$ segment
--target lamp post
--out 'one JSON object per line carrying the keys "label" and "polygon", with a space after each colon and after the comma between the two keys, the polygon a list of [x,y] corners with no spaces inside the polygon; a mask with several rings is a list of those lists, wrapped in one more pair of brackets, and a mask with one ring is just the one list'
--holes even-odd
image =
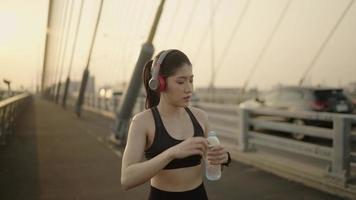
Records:
{"label": "lamp post", "polygon": [[7,80],[8,79],[3,79],[3,81],[8,87],[8,94],[10,98],[12,96],[11,85],[11,81]]}

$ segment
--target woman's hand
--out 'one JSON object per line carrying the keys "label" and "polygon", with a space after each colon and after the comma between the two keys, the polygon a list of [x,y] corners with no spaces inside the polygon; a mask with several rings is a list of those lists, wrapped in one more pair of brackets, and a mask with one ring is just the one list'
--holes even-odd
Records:
{"label": "woman's hand", "polygon": [[179,159],[187,157],[193,155],[201,155],[202,157],[205,156],[208,147],[208,143],[205,137],[192,137],[185,140],[179,144],[172,147],[168,149],[169,152],[173,160],[174,159]]}
{"label": "woman's hand", "polygon": [[223,146],[219,145],[215,146],[214,146],[208,149],[207,154],[207,159],[210,164],[215,165],[223,164],[227,162],[228,160],[228,155],[226,150]]}

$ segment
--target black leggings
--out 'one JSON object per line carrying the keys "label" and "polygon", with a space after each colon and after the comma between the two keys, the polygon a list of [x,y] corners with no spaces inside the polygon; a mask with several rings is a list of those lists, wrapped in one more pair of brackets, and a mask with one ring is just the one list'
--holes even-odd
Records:
{"label": "black leggings", "polygon": [[161,190],[156,188],[152,186],[151,187],[149,198],[148,200],[208,200],[208,199],[203,182],[201,185],[196,188],[192,190],[181,192],[170,192]]}

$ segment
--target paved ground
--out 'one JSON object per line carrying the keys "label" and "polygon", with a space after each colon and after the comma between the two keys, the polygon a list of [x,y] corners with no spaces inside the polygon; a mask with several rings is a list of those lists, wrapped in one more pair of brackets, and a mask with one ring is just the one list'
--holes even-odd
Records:
{"label": "paved ground", "polygon": [[[146,184],[128,192],[122,191],[120,185],[120,174],[121,154],[119,149],[115,149],[107,140],[113,122],[109,119],[90,113],[83,113],[82,119],[77,119],[71,107],[65,111],[57,105],[40,99],[35,99],[34,104],[25,110],[17,122],[14,134],[7,138],[7,146],[0,146],[0,200],[78,200],[83,199],[87,200],[112,199],[134,200],[146,199],[149,186]],[[342,199],[275,176],[252,167],[234,161],[230,167],[223,172],[223,178],[216,182],[206,182],[208,194],[211,200],[225,200],[248,199],[265,200],[269,199],[278,200],[333,200]]]}

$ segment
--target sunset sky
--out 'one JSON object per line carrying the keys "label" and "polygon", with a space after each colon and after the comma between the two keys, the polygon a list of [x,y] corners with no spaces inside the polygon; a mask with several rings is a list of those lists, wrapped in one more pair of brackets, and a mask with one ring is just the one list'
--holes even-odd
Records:
{"label": "sunset sky", "polygon": [[[310,65],[320,49],[351,1],[347,0],[271,0],[265,1],[249,0],[179,0],[167,0],[154,42],[156,53],[162,49],[177,48],[185,52],[191,59],[195,76],[195,86],[200,87],[209,86],[212,68],[217,69],[215,86],[220,87],[242,87],[253,67],[257,68],[249,80],[249,87],[268,88],[279,83],[286,84],[297,84],[302,75]],[[91,73],[96,77],[97,86],[127,81],[130,76],[142,45],[147,38],[159,0],[105,0],[97,39],[94,47],[93,60],[90,66]],[[0,5],[0,89],[5,87],[2,78],[11,80],[14,88],[22,87],[32,89],[39,83],[42,67],[48,8],[48,0],[1,0]],[[321,84],[332,86],[345,85],[356,80],[356,6],[354,3],[350,8],[316,61],[307,77],[307,83],[312,85]],[[71,27],[68,35],[67,52],[60,57],[58,53],[51,56],[49,79],[56,80],[60,71],[58,60],[63,59],[61,80],[64,80],[68,72],[71,49],[81,1],[77,0],[68,4],[64,0],[54,2],[55,9],[56,27],[49,31],[55,37],[52,49],[58,48],[63,27]],[[71,75],[72,79],[80,79],[88,54],[89,46],[98,10],[99,0],[85,1],[77,48],[75,54]],[[60,19],[66,6],[73,9],[73,13],[70,25],[61,26]],[[223,54],[229,43],[230,50]],[[236,26],[236,31],[232,38],[233,31]],[[215,16],[211,18],[215,8]],[[286,14],[281,17],[284,9]]]}
{"label": "sunset sky", "polygon": [[21,85],[28,88],[36,84],[36,79],[39,73],[43,52],[47,12],[48,8],[48,0],[34,0],[30,1],[12,0],[2,0],[0,3],[0,25],[1,29],[0,34],[0,87],[6,87],[3,83],[3,78],[10,80],[15,88],[19,88]]}

